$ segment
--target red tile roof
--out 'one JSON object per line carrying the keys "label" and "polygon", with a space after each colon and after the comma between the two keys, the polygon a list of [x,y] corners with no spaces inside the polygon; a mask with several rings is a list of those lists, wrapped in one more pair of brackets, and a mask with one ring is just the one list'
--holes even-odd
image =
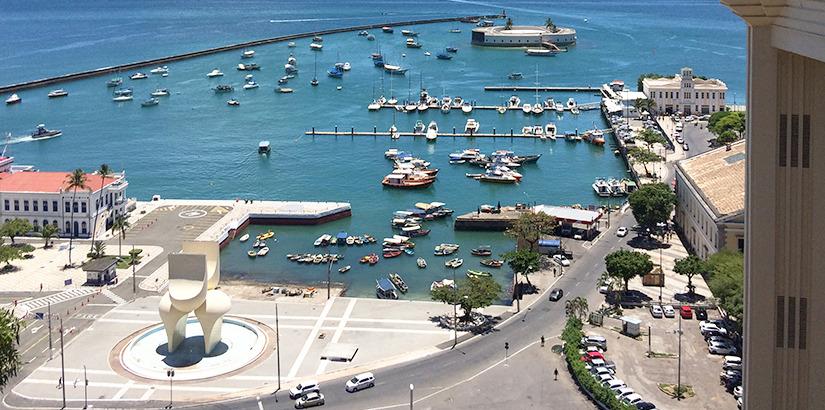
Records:
{"label": "red tile roof", "polygon": [[[59,193],[60,189],[68,190],[66,182],[72,173],[62,172],[30,172],[7,173],[0,173],[0,192],[27,192],[50,193]],[[95,191],[100,190],[101,178],[96,174],[90,174],[86,174],[87,180],[86,185]],[[118,178],[111,177],[107,177],[105,185],[115,182]]]}

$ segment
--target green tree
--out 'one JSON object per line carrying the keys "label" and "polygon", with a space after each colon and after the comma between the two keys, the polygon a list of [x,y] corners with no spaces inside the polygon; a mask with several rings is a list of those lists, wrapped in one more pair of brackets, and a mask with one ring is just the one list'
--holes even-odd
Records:
{"label": "green tree", "polygon": [[573,299],[568,299],[565,303],[565,310],[568,317],[574,317],[582,321],[588,316],[589,312],[589,308],[588,303],[586,299],[582,297],[577,297]]}
{"label": "green tree", "polygon": [[9,237],[13,246],[15,242],[14,240],[16,236],[20,236],[25,234],[33,229],[31,224],[27,220],[23,219],[16,218],[3,223],[0,227],[0,235]]}
{"label": "green tree", "polygon": [[552,18],[548,17],[545,22],[545,27],[549,30],[554,33],[558,31],[558,30],[557,26],[553,23]]}
{"label": "green tree", "polygon": [[636,131],[637,136],[635,137],[639,140],[643,141],[647,147],[649,151],[653,152],[653,146],[657,143],[663,145],[667,144],[667,139],[661,134],[657,132],[650,128],[646,127]]}
{"label": "green tree", "polygon": [[95,209],[95,220],[93,226],[92,241],[93,239],[93,248],[94,246],[94,241],[96,237],[96,230],[98,223],[97,219],[100,215],[100,211],[103,207],[104,203],[104,196],[102,190],[105,184],[105,179],[109,176],[113,174],[113,171],[109,168],[107,164],[101,164],[101,165],[97,172],[101,179],[100,198],[100,203]]}
{"label": "green tree", "polygon": [[555,218],[543,212],[522,212],[517,220],[505,231],[504,235],[526,241],[530,246],[530,250],[533,251],[536,244],[542,235],[547,235],[552,234],[557,225]]}
{"label": "green tree", "polygon": [[720,111],[720,112],[713,113],[708,121],[707,129],[715,135],[720,136],[727,131],[734,132],[738,138],[742,137],[745,130],[745,113],[743,112]]}
{"label": "green tree", "polygon": [[6,268],[10,268],[12,260],[23,259],[24,249],[20,247],[13,246],[0,243],[0,262],[6,263]]}
{"label": "green tree", "polygon": [[0,392],[2,392],[9,380],[17,376],[18,372],[22,369],[23,365],[20,359],[18,348],[20,341],[19,337],[21,330],[26,327],[26,323],[14,315],[12,311],[0,307]]}
{"label": "green tree", "polygon": [[640,114],[645,111],[652,113],[656,107],[656,103],[655,100],[647,98],[648,99],[638,98],[634,103],[634,107]]}
{"label": "green tree", "polygon": [[642,92],[643,92],[644,88],[643,85],[643,81],[646,77],[647,78],[653,79],[662,78],[662,75],[657,74],[653,73],[650,73],[646,74],[642,74],[638,77],[637,82],[637,91]]}
{"label": "green tree", "polygon": [[727,315],[740,321],[743,317],[743,288],[744,257],[743,253],[728,250],[724,250],[720,252],[710,255],[706,261],[707,265],[709,280],[708,285],[715,298],[717,299],[721,308],[726,311]]}
{"label": "green tree", "polygon": [[67,175],[67,179],[64,183],[68,189],[73,191],[72,202],[70,209],[70,226],[69,233],[70,241],[68,253],[68,260],[69,258],[68,266],[72,266],[72,259],[71,259],[73,244],[73,239],[77,234],[74,228],[74,205],[76,197],[76,193],[78,189],[90,189],[86,184],[88,182],[88,178],[82,169],[78,168],[72,173]]}
{"label": "green tree", "polygon": [[44,244],[44,248],[48,248],[50,246],[49,241],[57,237],[57,232],[60,230],[56,224],[45,224],[40,232],[36,232],[35,235],[39,236],[44,239],[45,243]]}
{"label": "green tree", "polygon": [[119,215],[115,220],[111,229],[119,233],[118,242],[119,247],[118,251],[118,255],[122,255],[122,248],[121,244],[122,240],[126,238],[126,231],[130,228],[130,224],[124,215]]}
{"label": "green tree", "polygon": [[659,224],[668,221],[675,205],[676,199],[675,195],[667,184],[661,183],[655,183],[651,184],[645,184],[628,196],[628,202],[635,218],[643,227],[654,228]]}
{"label": "green tree", "polygon": [[498,300],[499,295],[502,291],[502,286],[491,277],[473,277],[457,280],[454,288],[443,286],[432,289],[430,293],[433,300],[453,305],[454,304],[460,306],[464,314],[461,318],[462,321],[466,322],[471,320],[471,313],[473,309],[486,307],[491,305],[494,301]]}
{"label": "green tree", "polygon": [[647,164],[649,163],[662,162],[663,160],[660,156],[647,149],[642,147],[635,146],[628,149],[628,154],[636,161],[642,163],[646,174],[648,174]]}
{"label": "green tree", "polygon": [[698,274],[699,276],[707,270],[705,261],[695,255],[689,255],[687,257],[675,260],[673,271],[678,274],[686,276],[688,279],[688,289],[690,294],[693,294],[695,290],[695,286],[692,285],[692,277]]}
{"label": "green tree", "polygon": [[653,265],[649,255],[645,253],[620,249],[605,256],[605,262],[608,275],[618,281],[622,281],[624,285],[624,291],[628,291],[628,284],[631,279],[638,276],[640,277],[651,272]]}
{"label": "green tree", "polygon": [[523,249],[516,252],[510,252],[499,255],[501,257],[506,261],[508,265],[513,271],[524,275],[529,285],[530,283],[529,274],[537,270],[540,266],[541,260],[541,256],[540,254],[527,249]]}
{"label": "green tree", "polygon": [[716,143],[722,145],[730,143],[736,141],[740,139],[734,131],[727,130],[721,133],[716,139]]}
{"label": "green tree", "polygon": [[508,17],[506,21],[504,26],[504,30],[511,30],[513,25],[512,19]]}
{"label": "green tree", "polygon": [[104,242],[100,241],[94,241],[92,249],[93,250],[89,252],[88,256],[93,259],[98,259],[104,256],[105,254],[105,250],[106,246]]}

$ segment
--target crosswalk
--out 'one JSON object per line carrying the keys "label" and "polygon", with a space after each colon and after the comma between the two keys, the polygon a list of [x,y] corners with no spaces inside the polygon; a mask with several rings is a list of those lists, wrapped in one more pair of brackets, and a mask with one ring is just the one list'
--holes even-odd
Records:
{"label": "crosswalk", "polygon": [[115,293],[108,289],[104,289],[101,293],[109,298],[113,301],[118,304],[123,304],[127,302],[126,300],[115,294]]}
{"label": "crosswalk", "polygon": [[44,297],[23,302],[19,304],[22,307],[29,312],[44,308],[51,304],[55,304],[90,295],[97,292],[97,289],[81,288],[76,289],[71,289],[55,294]]}

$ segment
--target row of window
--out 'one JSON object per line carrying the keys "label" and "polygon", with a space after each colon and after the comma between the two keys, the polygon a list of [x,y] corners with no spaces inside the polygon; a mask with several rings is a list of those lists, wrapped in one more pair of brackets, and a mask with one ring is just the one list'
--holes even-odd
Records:
{"label": "row of window", "polygon": [[[75,222],[76,228],[79,225],[80,232],[83,234],[88,234],[87,222]],[[28,222],[30,222],[35,232],[39,232],[41,229],[40,221],[36,220],[28,221],[28,219],[24,219]],[[65,222],[65,227],[63,232],[68,233],[72,232],[70,220]],[[43,219],[42,222],[42,226],[45,226],[49,224],[49,220]],[[53,220],[51,224],[58,225],[58,220]],[[8,222],[11,220],[7,218],[4,222]]]}
{"label": "row of window", "polygon": [[[679,99],[679,91],[658,91],[658,98],[672,98]],[[696,97],[702,99],[708,98],[716,100],[716,92],[696,92]],[[692,95],[691,92],[684,92],[684,99],[690,99]],[[725,93],[720,91],[719,96],[723,100],[725,97]],[[655,91],[651,92],[651,93],[654,99],[655,97]]]}
{"label": "row of window", "polygon": [[[28,200],[22,200],[22,210],[26,212],[31,211],[38,212],[41,204],[43,212],[50,212],[49,201],[43,200],[44,201],[32,200],[31,202]],[[87,211],[87,202],[73,202],[65,201],[65,213],[79,213],[77,212],[86,213]],[[5,199],[4,202],[4,211],[10,211],[13,204],[13,211],[21,211],[21,201],[16,199],[12,201]],[[51,212],[59,212],[58,207],[58,201],[54,200],[51,203]]]}

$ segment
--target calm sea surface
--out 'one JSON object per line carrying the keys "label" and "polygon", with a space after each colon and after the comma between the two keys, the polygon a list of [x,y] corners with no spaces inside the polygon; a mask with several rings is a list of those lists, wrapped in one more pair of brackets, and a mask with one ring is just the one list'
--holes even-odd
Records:
{"label": "calm sea surface", "polygon": [[[251,260],[246,255],[249,244],[232,243],[222,254],[222,270],[228,276],[266,281],[315,283],[326,279],[327,267],[298,265],[285,259],[287,253],[313,252],[312,242],[321,234],[342,231],[381,238],[392,235],[389,221],[393,211],[409,208],[418,201],[443,201],[458,214],[474,211],[481,204],[532,202],[560,205],[603,203],[589,187],[596,176],[623,177],[627,171],[610,146],[500,138],[439,138],[435,144],[412,138],[305,136],[305,130],[386,130],[393,124],[408,132],[417,120],[437,122],[442,132],[462,128],[470,116],[481,123],[481,132],[509,133],[524,126],[556,122],[560,132],[606,127],[598,111],[536,117],[490,111],[411,114],[366,111],[367,104],[376,96],[416,97],[422,86],[435,96],[459,95],[480,105],[498,105],[512,93],[485,92],[483,87],[504,85],[583,86],[622,80],[633,89],[640,73],[674,74],[687,65],[697,74],[722,79],[729,86],[729,103],[745,100],[745,24],[716,1],[541,1],[497,3],[428,1],[411,3],[381,1],[309,2],[186,2],[174,0],[122,4],[103,1],[11,1],[0,4],[0,84],[9,84],[280,35],[357,25],[461,15],[507,13],[517,25],[543,25],[546,18],[578,31],[578,44],[555,58],[526,57],[521,50],[481,48],[470,46],[471,24],[445,23],[409,27],[418,32],[422,49],[406,49],[400,26],[393,35],[374,30],[376,41],[369,41],[353,32],[325,36],[321,53],[309,50],[310,39],[297,40],[295,49],[280,43],[255,48],[255,62],[263,68],[253,73],[261,88],[242,91],[245,73],[237,70],[239,51],[170,64],[168,76],[131,81],[124,71],[124,85],[135,88],[135,101],[114,104],[104,77],[62,84],[70,97],[48,100],[48,89],[23,91],[21,104],[0,107],[0,131],[13,134],[9,150],[18,163],[49,171],[91,170],[103,163],[127,173],[130,195],[148,201],[154,193],[167,198],[350,201],[354,216],[318,227],[274,227],[278,240],[267,257]],[[454,232],[451,219],[430,223],[431,236],[416,239],[417,250],[431,266],[421,271],[407,254],[369,267],[356,263],[362,255],[380,251],[380,245],[332,249],[347,256],[332,270],[333,280],[348,283],[350,296],[372,295],[376,278],[400,271],[411,288],[408,298],[426,298],[429,282],[453,275],[430,251],[441,242],[459,242],[465,264],[459,272],[482,267],[468,251],[477,245],[492,244],[494,255],[514,249],[514,242],[499,233]],[[448,163],[448,153],[475,147],[485,153],[504,148],[520,154],[543,154],[538,164],[522,167],[523,181],[517,185],[484,184],[464,176],[479,170]],[[404,191],[383,188],[380,181],[392,168],[382,155],[389,147],[409,151],[441,169],[431,189]],[[296,91],[290,95],[273,92],[290,52],[297,58],[300,74],[286,85]],[[388,62],[411,68],[405,77],[383,76],[368,57],[380,48]],[[588,93],[524,93],[518,94],[523,102],[574,97],[579,103],[598,102],[598,97]],[[39,122],[63,130],[63,137],[34,142],[27,135]],[[158,86],[172,91],[157,107],[141,108],[140,103]],[[210,89],[218,84],[232,84],[239,107],[227,106],[228,94],[217,95]],[[334,80],[324,73],[338,61],[349,61],[353,70]],[[451,61],[437,60],[434,55],[450,44],[460,49]],[[268,157],[257,156],[258,141],[270,139],[274,153]],[[493,274],[505,285],[512,274],[504,267]],[[209,80],[205,74],[219,66],[226,76]],[[507,80],[511,71],[524,73],[522,81]],[[308,85],[317,66],[319,87]],[[354,268],[343,276],[336,271],[344,264]],[[267,227],[250,227],[253,235]],[[461,27],[459,35],[448,30]]]}

